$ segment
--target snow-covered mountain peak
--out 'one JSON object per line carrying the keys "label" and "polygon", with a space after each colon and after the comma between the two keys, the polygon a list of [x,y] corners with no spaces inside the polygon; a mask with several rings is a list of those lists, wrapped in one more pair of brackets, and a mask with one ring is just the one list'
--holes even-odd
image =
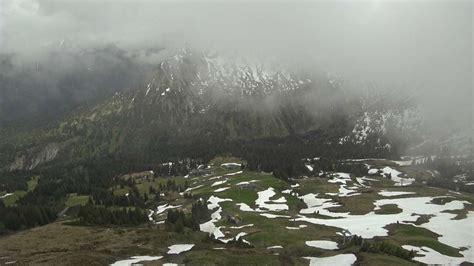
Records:
{"label": "snow-covered mountain peak", "polygon": [[[228,94],[235,96],[263,96],[271,94],[275,92],[290,91],[296,90],[311,82],[311,78],[303,78],[296,74],[288,70],[274,67],[271,63],[243,57],[223,55],[215,53],[205,53],[192,51],[188,49],[183,49],[177,53],[164,59],[159,65],[154,81],[159,77],[160,81],[165,83],[165,91],[160,91],[160,95],[162,94],[166,95],[166,89],[173,90],[189,89],[199,95],[211,93]],[[163,84],[157,84],[158,87],[163,87]]]}

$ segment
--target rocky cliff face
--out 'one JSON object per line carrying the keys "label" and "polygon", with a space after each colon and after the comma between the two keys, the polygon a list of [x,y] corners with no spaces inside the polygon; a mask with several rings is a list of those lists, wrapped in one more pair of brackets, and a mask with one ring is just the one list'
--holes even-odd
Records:
{"label": "rocky cliff face", "polygon": [[14,161],[12,162],[8,168],[10,171],[21,170],[31,170],[35,168],[39,165],[54,160],[58,154],[60,150],[60,145],[56,143],[50,143],[45,146],[40,148],[34,148],[27,151],[23,154],[16,157]]}

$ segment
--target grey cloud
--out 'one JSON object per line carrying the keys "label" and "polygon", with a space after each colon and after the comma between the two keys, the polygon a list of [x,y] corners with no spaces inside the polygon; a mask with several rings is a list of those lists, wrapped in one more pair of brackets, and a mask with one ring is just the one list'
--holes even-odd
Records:
{"label": "grey cloud", "polygon": [[78,47],[91,47],[112,42],[124,49],[137,49],[155,47],[182,47],[187,43],[198,48],[236,52],[248,56],[263,56],[337,75],[355,87],[370,81],[382,88],[394,88],[413,95],[419,100],[432,124],[443,123],[450,126],[472,123],[472,73],[472,48],[473,6],[472,1],[386,1],[382,0],[347,2],[349,1],[283,2],[264,1],[259,3],[223,1],[202,2],[196,1],[98,1],[2,0],[0,26],[1,27],[0,44],[2,50],[30,56],[40,55],[65,38]]}

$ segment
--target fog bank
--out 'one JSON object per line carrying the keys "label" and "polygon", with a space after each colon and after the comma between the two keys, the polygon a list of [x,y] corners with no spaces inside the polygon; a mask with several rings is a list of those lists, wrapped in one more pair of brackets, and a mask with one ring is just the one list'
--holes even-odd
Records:
{"label": "fog bank", "polygon": [[472,1],[385,1],[381,0],[348,2],[349,1],[280,2],[264,1],[259,3],[223,1],[202,2],[198,1],[97,1],[1,0],[0,5],[0,52],[12,53],[23,60],[35,61],[59,47],[75,50],[89,49],[111,43],[127,51],[142,51],[141,56],[152,61],[154,53],[142,52],[157,48],[176,49],[189,45],[197,49],[236,53],[252,57],[265,57],[338,76],[349,86],[360,88],[371,84],[378,88],[401,91],[416,98],[433,130],[469,125],[473,123],[472,47],[473,9]]}

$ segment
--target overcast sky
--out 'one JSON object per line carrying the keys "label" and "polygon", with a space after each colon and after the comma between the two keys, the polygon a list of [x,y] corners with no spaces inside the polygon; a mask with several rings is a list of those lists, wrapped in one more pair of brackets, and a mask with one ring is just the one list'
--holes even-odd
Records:
{"label": "overcast sky", "polygon": [[0,50],[29,56],[41,54],[62,39],[67,39],[79,47],[92,47],[99,44],[113,42],[125,49],[164,46],[182,47],[186,43],[198,48],[231,51],[250,56],[266,56],[296,63],[340,76],[346,80],[358,82],[374,82],[383,87],[390,87],[405,90],[417,96],[425,109],[437,121],[473,121],[472,51],[473,1],[391,1],[377,0],[360,2],[356,1],[290,1],[252,3],[248,1],[135,1],[35,0],[0,0]]}

